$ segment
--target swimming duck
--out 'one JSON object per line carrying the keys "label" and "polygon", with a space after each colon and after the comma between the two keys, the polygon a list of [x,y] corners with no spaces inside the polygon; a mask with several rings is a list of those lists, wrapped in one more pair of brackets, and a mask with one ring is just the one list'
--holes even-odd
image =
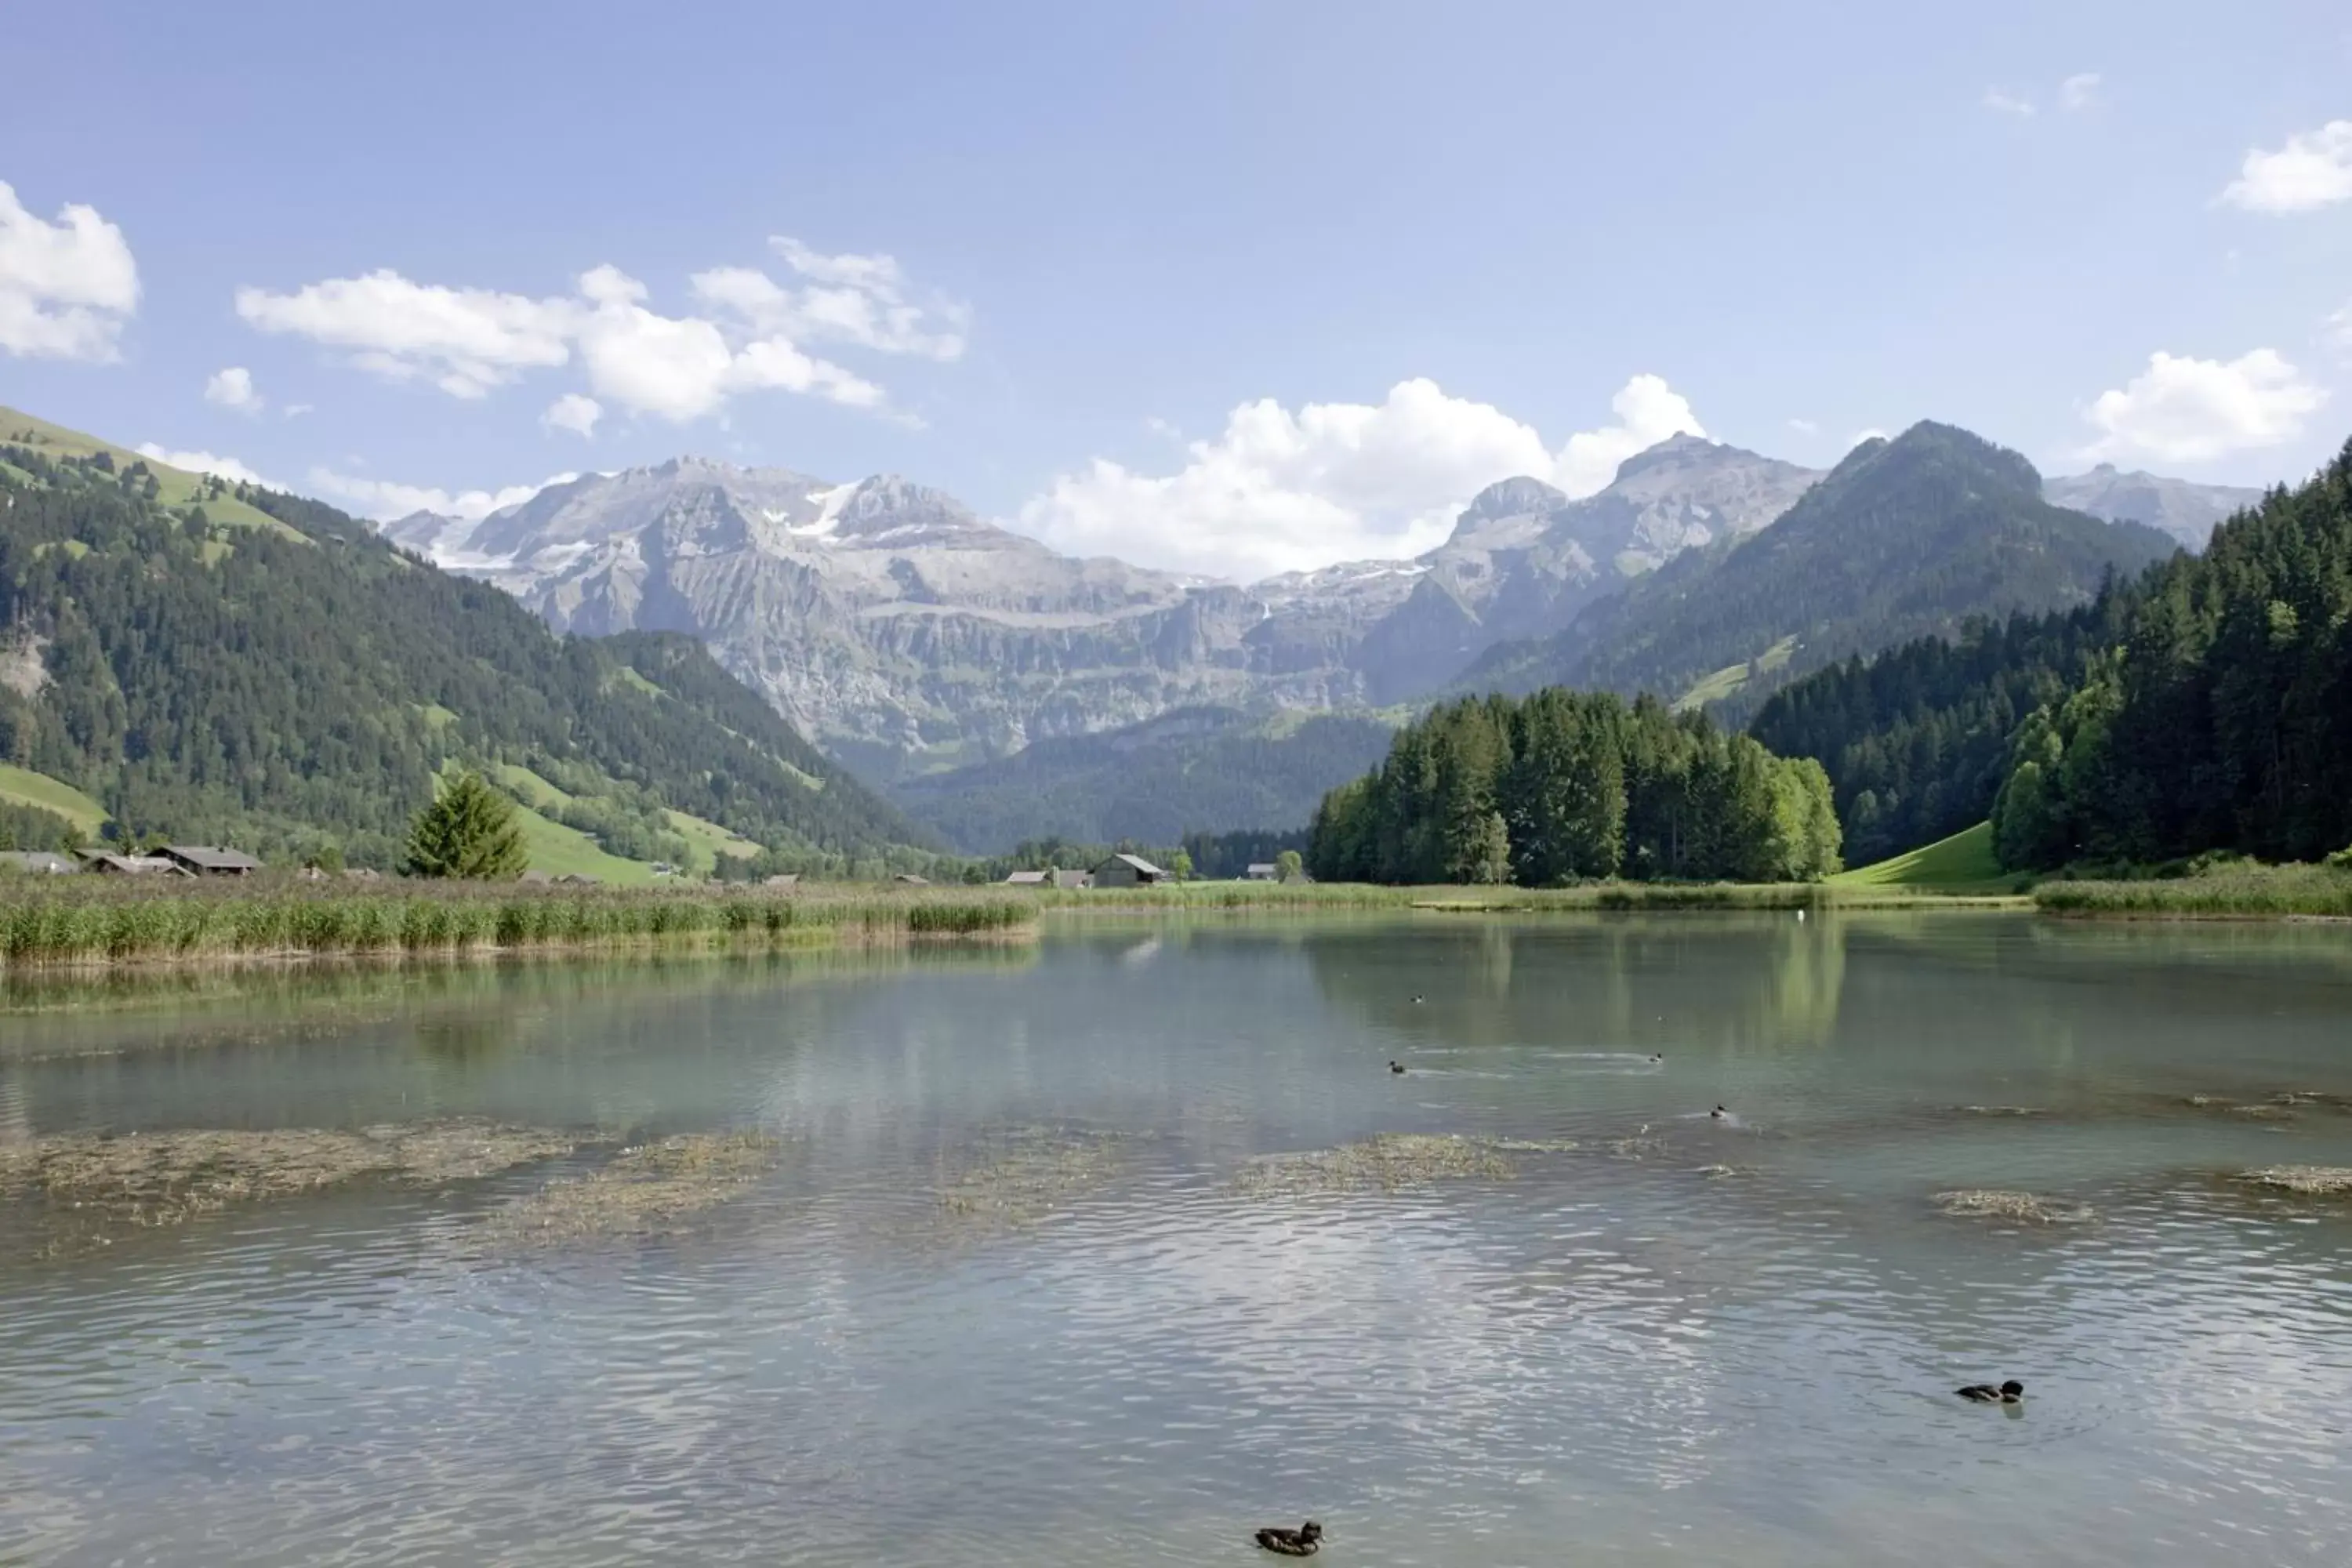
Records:
{"label": "swimming duck", "polygon": [[1302,1557],[1315,1554],[1319,1549],[1323,1528],[1310,1519],[1297,1531],[1277,1527],[1260,1529],[1255,1535],[1255,1543],[1263,1550],[1283,1555]]}
{"label": "swimming duck", "polygon": [[2023,1388],[2021,1382],[2011,1379],[1997,1386],[1982,1384],[1963,1386],[1956,1391],[1958,1396],[1972,1402],[1990,1404],[2021,1404]]}
{"label": "swimming duck", "polygon": [[1725,1106],[1719,1104],[1709,1112],[1710,1119],[1718,1120],[1727,1120],[1730,1114]]}
{"label": "swimming duck", "polygon": [[1412,999],[1412,1005],[1424,1005],[1425,998],[1421,994],[1416,994]]}
{"label": "swimming duck", "polygon": [[1394,1075],[1404,1075],[1408,1070],[1402,1063],[1392,1059],[1389,1065],[1390,1071]]}
{"label": "swimming duck", "polygon": [[1649,1059],[1654,1064],[1662,1064],[1664,1058],[1662,1053],[1653,1053]]}

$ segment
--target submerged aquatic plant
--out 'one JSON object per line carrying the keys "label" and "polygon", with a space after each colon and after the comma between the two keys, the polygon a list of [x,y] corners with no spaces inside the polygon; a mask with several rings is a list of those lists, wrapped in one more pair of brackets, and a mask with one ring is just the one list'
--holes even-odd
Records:
{"label": "submerged aquatic plant", "polygon": [[2082,1223],[2095,1218],[2095,1211],[2087,1205],[2070,1204],[2022,1192],[1995,1190],[1959,1190],[1937,1194],[1934,1200],[1942,1213],[1953,1216],[1994,1218],[2032,1225]]}
{"label": "submerged aquatic plant", "polygon": [[2305,1195],[2352,1195],[2352,1168],[2306,1165],[2263,1168],[2244,1173],[2240,1179],[2248,1183]]}
{"label": "submerged aquatic plant", "polygon": [[1367,1140],[1326,1150],[1276,1155],[1254,1161],[1235,1176],[1234,1190],[1249,1196],[1278,1196],[1371,1190],[1389,1191],[1449,1179],[1509,1180],[1517,1170],[1494,1141],[1451,1135],[1382,1133]]}
{"label": "submerged aquatic plant", "polygon": [[359,1129],[204,1130],[62,1135],[0,1145],[0,1188],[37,1188],[53,1203],[143,1226],[171,1226],[235,1204],[294,1195],[370,1175],[425,1184],[474,1179],[572,1151],[579,1140],[562,1132],[473,1119],[446,1120]]}
{"label": "submerged aquatic plant", "polygon": [[557,1181],[495,1213],[483,1223],[481,1235],[490,1244],[509,1247],[552,1246],[661,1232],[687,1217],[744,1196],[776,1164],[782,1144],[773,1136],[755,1131],[678,1135],[626,1149],[608,1163],[587,1175]]}

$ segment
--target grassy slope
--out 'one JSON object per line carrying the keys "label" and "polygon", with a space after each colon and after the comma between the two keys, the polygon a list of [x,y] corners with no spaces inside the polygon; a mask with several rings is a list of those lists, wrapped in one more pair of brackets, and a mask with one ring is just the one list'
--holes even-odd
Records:
{"label": "grassy slope", "polygon": [[[750,859],[761,853],[761,846],[733,833],[716,823],[670,807],[663,813],[672,828],[683,836],[698,853],[702,869],[713,868],[720,855]],[[539,774],[516,763],[500,763],[495,770],[496,781],[526,805],[541,808],[561,808],[575,798]],[[547,826],[563,832],[573,831],[551,822]]]}
{"label": "grassy slope", "polygon": [[1994,858],[1990,824],[1985,822],[1944,839],[1871,865],[1853,869],[1829,879],[1834,885],[1849,888],[1876,888],[1965,892],[2007,892],[2017,879],[2014,873],[2004,873]]}
{"label": "grassy slope", "polygon": [[[5,405],[0,405],[0,444],[28,445],[52,457],[83,457],[101,451],[110,454],[119,469],[141,462],[157,476],[160,501],[174,509],[194,502],[204,478],[69,428],[52,424]],[[271,529],[293,539],[304,537],[299,532],[246,503],[229,497],[201,502],[206,519],[219,525]]]}
{"label": "grassy slope", "polygon": [[103,807],[94,799],[76,788],[47,776],[11,764],[0,764],[0,801],[37,807],[64,818],[85,835],[95,836],[108,816]]}
{"label": "grassy slope", "polygon": [[[1745,686],[1749,679],[1749,662],[1744,661],[1719,668],[1693,686],[1671,705],[1676,712],[1692,710],[1729,697]],[[1797,639],[1792,634],[1777,641],[1753,661],[1759,674],[1770,674],[1786,666],[1796,650]]]}

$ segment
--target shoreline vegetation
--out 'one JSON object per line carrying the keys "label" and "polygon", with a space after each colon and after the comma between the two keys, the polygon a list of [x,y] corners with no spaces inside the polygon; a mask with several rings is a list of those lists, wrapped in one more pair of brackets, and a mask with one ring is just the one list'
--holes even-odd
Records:
{"label": "shoreline vegetation", "polygon": [[1200,882],[1114,890],[805,884],[790,890],[710,884],[657,889],[586,889],[419,879],[362,889],[283,879],[171,885],[0,876],[0,970],[79,969],[250,962],[480,957],[639,949],[742,951],[866,948],[924,942],[1034,943],[1046,915],[1418,913],[1442,915],[1756,911],[2031,910],[2073,918],[2352,920],[2352,867],[2240,863],[2163,878],[2047,879],[2033,886],[1981,877],[1972,857],[1952,857],[1951,879],[1874,877],[1872,868],[1813,882],[1598,882],[1544,889],[1496,885]]}
{"label": "shoreline vegetation", "polygon": [[651,890],[524,887],[421,879],[366,891],[294,881],[161,887],[74,879],[75,887],[28,877],[0,882],[0,966],[30,968],[385,956],[441,956],[674,946],[800,948],[890,945],[919,941],[1017,941],[1034,939],[1036,907],[1021,898],[958,889],[888,890],[854,887],[783,893],[719,887]]}

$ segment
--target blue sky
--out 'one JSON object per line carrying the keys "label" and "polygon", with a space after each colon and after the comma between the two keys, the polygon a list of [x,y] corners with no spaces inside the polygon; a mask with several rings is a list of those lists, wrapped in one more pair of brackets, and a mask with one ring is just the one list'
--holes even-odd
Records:
{"label": "blue sky", "polygon": [[2246,483],[2304,475],[2352,432],[2352,26],[2338,5],[1977,5],[1958,22],[1919,7],[1286,4],[543,7],[128,6],[101,1],[10,16],[10,89],[0,109],[0,400],[120,440],[229,458],[276,481],[376,513],[693,451],[843,479],[898,470],[1067,547],[1238,574],[1423,547],[1477,484],[1528,468],[1587,490],[1627,451],[1677,427],[1825,466],[1859,433],[1937,416],[2017,447],[2053,473],[2096,460]]}

